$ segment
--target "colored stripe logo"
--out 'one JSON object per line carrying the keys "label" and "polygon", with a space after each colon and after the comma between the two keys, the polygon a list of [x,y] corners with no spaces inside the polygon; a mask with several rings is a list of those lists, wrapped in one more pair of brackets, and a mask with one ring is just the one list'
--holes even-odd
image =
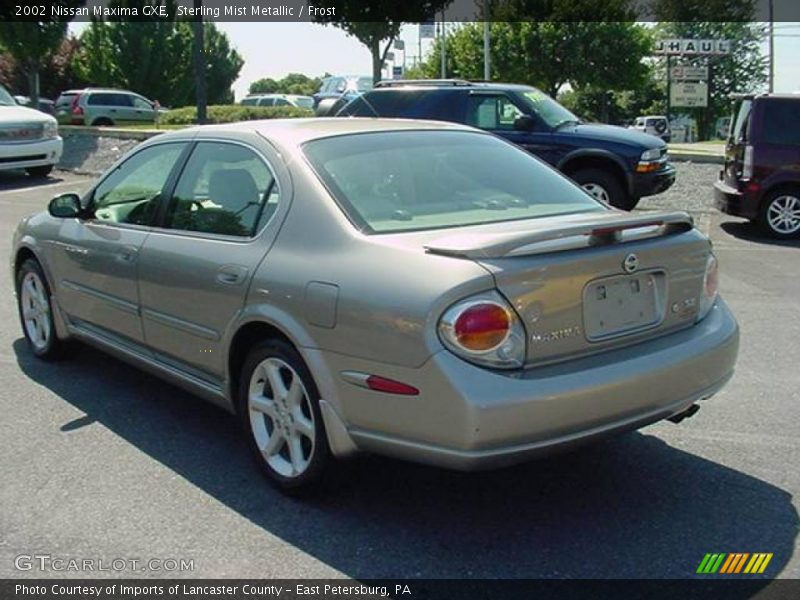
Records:
{"label": "colored stripe logo", "polygon": [[763,574],[767,566],[773,557],[773,553],[706,553],[695,573],[702,574]]}

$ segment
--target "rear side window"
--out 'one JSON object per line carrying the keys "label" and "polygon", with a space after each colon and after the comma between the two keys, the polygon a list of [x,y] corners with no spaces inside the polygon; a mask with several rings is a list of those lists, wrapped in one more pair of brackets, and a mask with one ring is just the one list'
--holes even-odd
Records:
{"label": "rear side window", "polygon": [[773,100],[767,102],[764,108],[762,140],[768,143],[783,145],[800,145],[800,101],[784,100]]}
{"label": "rear side window", "polygon": [[746,99],[740,103],[738,110],[735,114],[735,119],[733,128],[730,131],[732,141],[746,141],[748,137],[749,123],[752,106],[752,100]]}
{"label": "rear side window", "polygon": [[126,94],[100,92],[102,93],[95,93],[90,95],[87,101],[87,105],[108,106],[132,106],[131,98]]}
{"label": "rear side window", "polygon": [[252,235],[268,221],[277,208],[278,198],[278,188],[276,180],[263,160],[250,149],[234,144],[215,142],[199,142],[193,151],[180,177],[168,209],[167,224],[168,228],[214,234],[246,237]]}
{"label": "rear side window", "polygon": [[249,106],[253,106],[257,104],[258,100],[257,98],[246,98],[241,101],[241,105]]}
{"label": "rear side window", "polygon": [[569,213],[605,210],[602,205],[566,178],[523,150],[494,136],[464,131],[425,130],[386,132],[339,136],[309,142],[302,147],[315,171],[331,192],[337,202],[358,229],[369,234],[444,228],[533,218]]}

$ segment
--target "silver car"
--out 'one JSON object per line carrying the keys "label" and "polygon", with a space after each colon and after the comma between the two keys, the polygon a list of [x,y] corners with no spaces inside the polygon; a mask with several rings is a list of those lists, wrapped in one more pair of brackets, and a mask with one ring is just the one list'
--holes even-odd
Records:
{"label": "silver car", "polygon": [[82,199],[70,193],[52,199],[48,211],[26,218],[16,230],[11,264],[24,334],[34,354],[46,360],[60,355],[71,338],[86,342],[167,379],[237,414],[262,471],[285,490],[317,484],[335,458],[366,451],[457,469],[494,467],[527,459],[545,451],[666,419],[682,420],[731,378],[738,349],[738,327],[717,291],[717,264],[709,242],[685,213],[626,214],[599,203],[565,177],[511,143],[469,127],[436,122],[365,119],[310,119],[254,122],[188,129],[151,138],[115,164]]}

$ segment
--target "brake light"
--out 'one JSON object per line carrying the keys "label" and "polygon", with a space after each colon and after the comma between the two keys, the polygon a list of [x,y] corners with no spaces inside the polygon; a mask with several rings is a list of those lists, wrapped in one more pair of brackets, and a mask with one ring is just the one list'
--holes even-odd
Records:
{"label": "brake light", "polygon": [[455,304],[444,313],[439,323],[440,338],[447,348],[459,356],[474,363],[501,368],[515,368],[524,365],[526,346],[524,329],[514,310],[496,293],[486,293]]}
{"label": "brake light", "polygon": [[83,115],[83,109],[78,104],[80,97],[80,93],[73,98],[71,105],[71,113],[74,115]]}
{"label": "brake light", "polygon": [[718,285],[719,277],[718,262],[714,255],[710,254],[706,263],[706,268],[703,281],[703,290],[699,305],[698,320],[704,318],[713,306],[718,294]]}
{"label": "brake light", "polygon": [[748,179],[752,178],[753,174],[753,145],[746,145],[744,149],[743,161],[742,176],[743,179]]}

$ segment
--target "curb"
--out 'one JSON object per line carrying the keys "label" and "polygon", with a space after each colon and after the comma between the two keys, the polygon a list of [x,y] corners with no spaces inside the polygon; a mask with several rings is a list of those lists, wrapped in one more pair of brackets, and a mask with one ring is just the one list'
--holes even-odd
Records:
{"label": "curb", "polygon": [[166,130],[148,130],[134,131],[111,127],[99,127],[64,125],[60,125],[59,130],[62,137],[70,135],[80,136],[103,137],[122,139],[145,140],[155,136],[166,132]]}

